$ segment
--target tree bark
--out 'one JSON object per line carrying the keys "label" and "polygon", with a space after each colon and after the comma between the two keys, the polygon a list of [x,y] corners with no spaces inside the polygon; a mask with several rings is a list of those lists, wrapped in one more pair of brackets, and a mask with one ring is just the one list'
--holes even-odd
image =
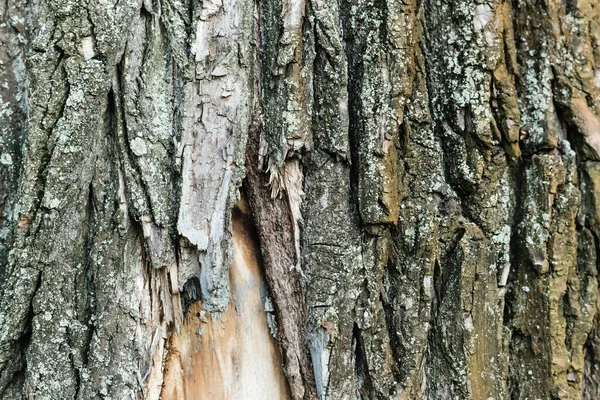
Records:
{"label": "tree bark", "polygon": [[4,399],[586,399],[600,399],[600,299],[598,292],[600,233],[600,4],[593,0],[339,0],[104,0],[85,2],[69,0],[8,0],[0,4],[0,396]]}

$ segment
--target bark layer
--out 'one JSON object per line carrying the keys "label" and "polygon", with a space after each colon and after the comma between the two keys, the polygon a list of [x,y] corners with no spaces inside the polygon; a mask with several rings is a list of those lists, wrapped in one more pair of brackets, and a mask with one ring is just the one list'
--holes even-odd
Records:
{"label": "bark layer", "polygon": [[[600,229],[600,7],[595,1],[417,0],[219,0],[7,1],[0,8],[0,398],[204,398],[211,393],[242,398],[287,397],[294,399],[528,399],[532,398],[591,399],[600,398],[600,317],[597,252]],[[226,392],[247,381],[249,353],[240,326],[250,327],[263,347],[254,363],[272,366],[261,389]],[[264,276],[266,290],[239,300],[241,264],[252,265],[253,280]],[[231,214],[242,193],[249,199],[242,219],[257,230],[240,229],[240,214]],[[213,355],[237,358],[217,371],[211,366]],[[236,243],[247,249],[245,262],[236,259]],[[238,309],[252,300],[252,318]]]}

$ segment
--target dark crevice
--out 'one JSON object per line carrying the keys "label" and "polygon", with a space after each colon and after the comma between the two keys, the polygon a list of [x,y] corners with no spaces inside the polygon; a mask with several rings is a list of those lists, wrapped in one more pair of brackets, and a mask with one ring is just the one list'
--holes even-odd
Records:
{"label": "dark crevice", "polygon": [[570,304],[569,294],[570,290],[567,284],[567,289],[565,293],[559,301],[559,309],[558,314],[564,316],[566,325],[565,327],[566,329],[564,341],[565,348],[570,352],[572,348],[572,337],[574,326],[575,320],[577,319],[577,315],[573,313],[572,308]]}
{"label": "dark crevice", "polygon": [[88,216],[88,229],[84,244],[85,248],[84,270],[86,286],[87,309],[84,317],[84,321],[87,326],[86,338],[84,340],[84,345],[82,351],[82,363],[85,368],[88,363],[92,337],[95,330],[95,326],[93,319],[96,313],[96,295],[95,276],[94,263],[92,257],[94,249],[94,245],[96,230],[96,219],[97,211],[94,202],[94,195],[93,184],[90,182],[89,189],[87,210]]}
{"label": "dark crevice", "polygon": [[512,332],[511,339],[509,347],[509,357],[510,357],[508,365],[509,371],[507,378],[508,380],[508,386],[507,384],[509,398],[512,400],[521,400],[518,376],[512,369],[515,368],[519,368],[520,366],[511,364],[510,360],[515,351],[515,346],[523,346],[523,344],[529,341],[529,338],[524,336],[520,331],[516,330]]}
{"label": "dark crevice", "polygon": [[379,42],[381,46],[385,48],[385,44],[389,43],[389,36],[387,28],[388,14],[388,5],[386,0],[374,0],[373,6],[378,11],[374,13],[376,18],[379,22]]}
{"label": "dark crevice", "polygon": [[432,310],[435,314],[432,319],[436,318],[439,305],[441,303],[442,293],[442,271],[440,262],[437,258],[434,263],[433,280],[433,285],[435,293],[435,296],[432,303]]}
{"label": "dark crevice", "polygon": [[574,0],[562,0],[562,4],[564,5],[565,9],[565,14],[569,15],[570,14],[577,18],[581,16],[580,15],[579,9],[577,4],[578,2]]}
{"label": "dark crevice", "polygon": [[[5,390],[12,385],[21,385],[24,379],[24,374],[27,369],[27,364],[26,353],[31,343],[32,337],[32,324],[35,313],[33,307],[33,300],[41,286],[42,280],[42,274],[39,270],[35,282],[35,286],[29,301],[29,306],[24,324],[23,323],[24,328],[16,344],[16,356],[19,360],[14,363],[18,366],[6,384],[2,386],[2,390],[0,392],[0,398],[4,398],[3,395]],[[0,373],[5,373],[1,368]]]}
{"label": "dark crevice", "polygon": [[[523,217],[523,206],[519,201],[515,206],[514,215],[512,219],[510,243],[509,244],[509,257],[510,269],[506,285],[507,291],[505,295],[505,299],[503,317],[503,325],[510,327],[513,319],[515,311],[513,305],[515,298],[515,289],[513,284],[515,280],[515,275],[519,266],[524,258],[522,251],[522,239],[518,232],[518,227]],[[514,183],[515,199],[521,199],[523,195],[523,191],[525,187],[525,163],[522,159],[516,167],[514,175],[515,179]]]}
{"label": "dark crevice", "polygon": [[[187,15],[185,20],[188,24],[187,28],[188,38],[193,34],[193,30],[195,27],[192,21],[197,21],[196,14],[195,16],[195,11],[199,9],[199,7],[197,7],[198,3],[192,0],[185,0]],[[191,45],[188,43],[186,46],[186,56],[190,58],[191,52]]]}
{"label": "dark crevice", "polygon": [[[94,195],[93,184],[90,182],[88,190],[88,197],[86,207],[87,215],[83,246],[83,270],[74,271],[74,286],[72,292],[76,294],[74,308],[76,318],[81,324],[87,326],[85,332],[78,332],[67,328],[65,333],[66,341],[69,347],[77,350],[77,352],[70,352],[68,356],[75,381],[75,390],[74,399],[78,399],[81,388],[81,378],[82,370],[86,368],[88,363],[92,337],[94,332],[93,321],[95,301],[94,264],[92,256],[94,250],[95,222],[97,211],[94,200]],[[78,339],[79,335],[83,336],[80,343]]]}
{"label": "dark crevice", "polygon": [[596,346],[598,346],[598,337],[597,332],[599,324],[598,315],[594,319],[592,330],[588,336],[583,348],[584,354],[583,388],[584,398],[588,398],[590,399],[594,397],[594,392],[598,390],[598,378],[600,375],[600,360],[596,360]]}
{"label": "dark crevice", "polygon": [[342,22],[342,27],[348,70],[348,105],[349,127],[348,131],[349,137],[350,159],[350,200],[356,210],[359,210],[359,158],[360,138],[363,134],[364,130],[362,113],[362,104],[360,96],[362,89],[362,79],[364,72],[364,68],[362,56],[364,53],[364,44],[358,42],[355,37],[355,33],[352,27],[352,10],[353,4],[347,0],[342,0],[340,7],[340,11]]}
{"label": "dark crevice", "polygon": [[363,342],[361,332],[357,324],[354,322],[353,329],[353,342],[355,361],[354,363],[358,389],[364,398],[372,398],[371,393],[373,393],[373,384],[369,373],[369,369]]}
{"label": "dark crevice", "polygon": [[181,303],[183,312],[186,317],[190,306],[201,298],[201,288],[199,279],[196,277],[192,277],[185,282],[183,286],[183,290],[181,293]]}
{"label": "dark crevice", "polygon": [[[585,135],[579,131],[574,121],[573,114],[570,108],[560,102],[556,101],[554,102],[557,117],[561,126],[566,132],[566,139],[572,150],[574,150],[576,154],[576,158],[578,163],[582,162],[586,160],[584,149],[586,145],[585,140]],[[560,96],[560,90],[556,78],[552,83],[553,96],[556,98]],[[554,76],[558,74],[558,71],[555,71],[555,67],[553,67]],[[559,148],[561,147],[559,142]]]}
{"label": "dark crevice", "polygon": [[[75,359],[75,353],[69,351],[68,357],[75,382],[73,399],[78,399],[81,385],[80,370],[77,366],[77,363]],[[67,326],[66,330],[65,335],[67,339],[66,342],[70,349],[74,349],[75,348],[74,344],[71,339],[71,331]]]}
{"label": "dark crevice", "polygon": [[[505,286],[506,290],[504,298],[503,321],[503,325],[510,331],[510,340],[508,344],[507,355],[510,361],[514,355],[515,337],[520,338],[520,333],[514,329],[512,325],[517,311],[515,303],[516,299],[516,289],[514,285],[517,271],[521,264],[523,259],[522,248],[522,239],[518,232],[518,226],[522,219],[523,211],[521,202],[516,202],[511,225],[511,233],[509,245],[509,259],[510,269]],[[513,170],[514,181],[515,199],[520,199],[523,195],[522,193],[525,187],[525,160],[521,158]],[[519,382],[516,378],[515,373],[511,371],[511,364],[509,360],[509,369],[506,377],[507,393],[511,400],[519,398]],[[502,270],[497,272],[501,274]]]}
{"label": "dark crevice", "polygon": [[[385,324],[394,361],[392,371],[395,380],[401,381],[400,364],[402,360],[401,349],[406,347],[401,343],[397,332],[398,329],[394,321],[394,315],[398,313],[391,304],[386,301],[380,293],[380,299],[381,307],[384,313]],[[388,271],[392,268],[388,263]]]}
{"label": "dark crevice", "polygon": [[441,256],[441,261],[439,266],[440,274],[439,279],[434,283],[437,285],[436,290],[438,294],[438,304],[439,306],[446,294],[449,280],[453,277],[453,273],[457,272],[454,267],[454,265],[460,265],[460,263],[456,263],[456,257],[462,257],[462,250],[459,248],[460,242],[466,234],[466,228],[458,228],[451,240],[446,244],[447,252]]}

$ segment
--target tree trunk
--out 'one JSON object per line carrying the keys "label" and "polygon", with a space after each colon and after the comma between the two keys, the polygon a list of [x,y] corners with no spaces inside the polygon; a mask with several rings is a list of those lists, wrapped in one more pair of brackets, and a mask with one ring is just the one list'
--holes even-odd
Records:
{"label": "tree trunk", "polygon": [[600,235],[600,3],[594,0],[337,0],[97,0],[6,0],[0,8],[0,399],[600,399],[600,298],[598,294]]}

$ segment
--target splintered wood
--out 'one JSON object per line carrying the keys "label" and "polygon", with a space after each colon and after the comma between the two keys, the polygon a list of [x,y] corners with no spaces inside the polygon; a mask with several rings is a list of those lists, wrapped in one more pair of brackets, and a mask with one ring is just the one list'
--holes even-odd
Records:
{"label": "splintered wood", "polygon": [[275,340],[270,333],[263,299],[267,292],[260,268],[258,244],[249,224],[248,218],[235,210],[233,218],[233,262],[230,268],[231,294],[229,305],[225,312],[219,315],[211,315],[203,310],[201,301],[191,305],[181,329],[171,337],[166,361],[161,399],[165,400],[272,399],[290,399],[289,391],[282,368],[281,356]]}

